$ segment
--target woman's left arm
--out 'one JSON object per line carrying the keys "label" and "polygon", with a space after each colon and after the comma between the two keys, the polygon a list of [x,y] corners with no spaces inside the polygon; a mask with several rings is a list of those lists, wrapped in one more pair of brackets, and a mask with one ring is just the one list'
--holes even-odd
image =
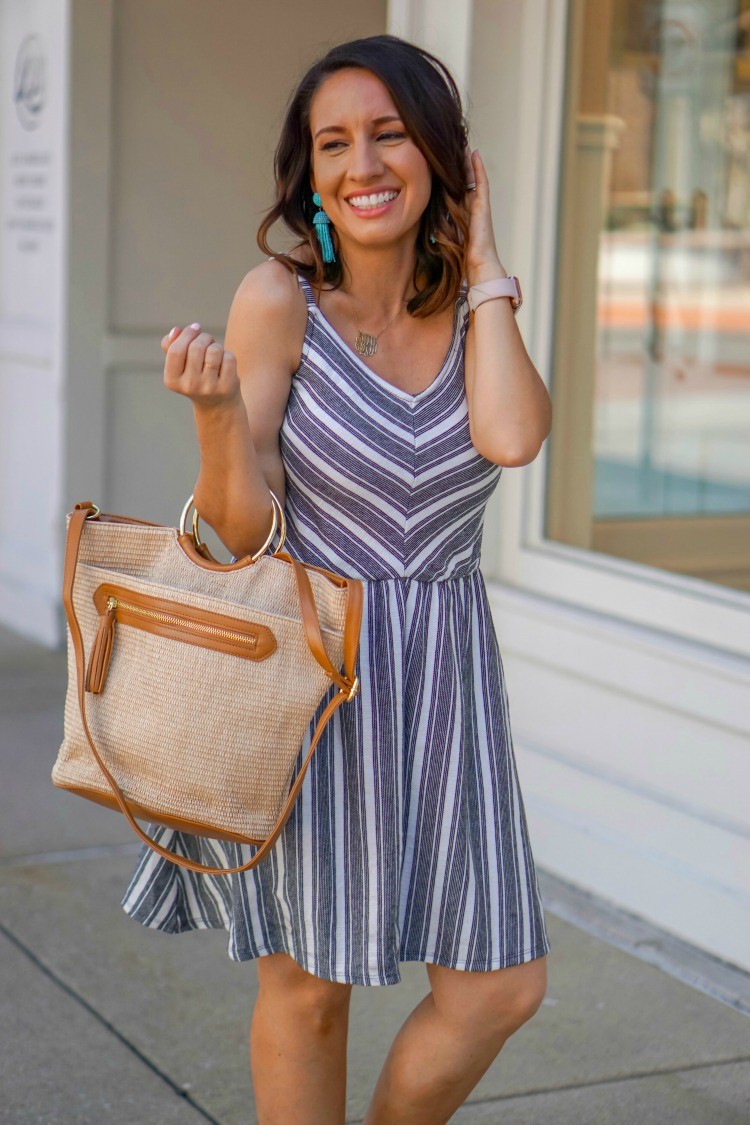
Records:
{"label": "woman's left arm", "polygon": [[[486,300],[472,313],[466,339],[465,380],[472,442],[479,453],[496,464],[507,466],[526,465],[535,459],[552,426],[552,404],[545,385],[526,351],[509,298]],[[508,275],[498,256],[491,219],[488,179],[480,154],[476,151],[470,156],[471,180],[476,182],[476,190],[466,193],[471,217],[467,259],[467,279],[470,286]]]}

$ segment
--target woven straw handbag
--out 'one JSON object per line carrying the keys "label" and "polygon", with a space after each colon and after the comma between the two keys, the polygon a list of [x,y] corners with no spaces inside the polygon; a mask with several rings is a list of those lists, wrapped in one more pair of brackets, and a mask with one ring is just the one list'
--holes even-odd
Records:
{"label": "woven straw handbag", "polygon": [[[178,528],[102,513],[91,501],[81,502],[68,516],[63,598],[68,624],[68,675],[64,738],[52,771],[53,784],[123,813],[138,836],[158,854],[193,871],[216,875],[250,870],[267,856],[290,815],[324,727],[340,705],[356,696],[360,684],[355,674],[363,601],[362,582],[295,560],[281,550],[285,536],[284,510],[273,495],[273,527],[259,553],[225,564],[216,561],[200,538],[197,510],[191,533],[185,528],[193,497],[188,500]],[[239,867],[207,867],[160,846],[140,828],[136,817],[198,835],[259,846],[251,859]],[[289,787],[304,737],[332,684],[339,688],[321,712],[306,757]],[[279,529],[281,539],[273,554],[266,553]]]}

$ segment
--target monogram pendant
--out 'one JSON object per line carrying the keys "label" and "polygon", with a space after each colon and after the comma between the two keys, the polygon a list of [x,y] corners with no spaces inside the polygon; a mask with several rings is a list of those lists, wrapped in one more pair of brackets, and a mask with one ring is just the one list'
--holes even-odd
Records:
{"label": "monogram pendant", "polygon": [[360,355],[367,356],[371,356],[377,351],[378,345],[377,338],[369,334],[360,331],[357,336],[355,343],[355,348]]}

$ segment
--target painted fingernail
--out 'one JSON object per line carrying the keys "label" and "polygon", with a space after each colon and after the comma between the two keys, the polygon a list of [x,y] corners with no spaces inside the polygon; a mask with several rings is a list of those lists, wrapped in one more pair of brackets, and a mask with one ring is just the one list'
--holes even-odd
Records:
{"label": "painted fingernail", "polygon": [[168,339],[169,337],[170,339],[177,332],[178,328],[178,326],[174,326],[169,333]]}
{"label": "painted fingernail", "polygon": [[201,325],[197,322],[193,322],[189,327],[195,329],[200,329]]}

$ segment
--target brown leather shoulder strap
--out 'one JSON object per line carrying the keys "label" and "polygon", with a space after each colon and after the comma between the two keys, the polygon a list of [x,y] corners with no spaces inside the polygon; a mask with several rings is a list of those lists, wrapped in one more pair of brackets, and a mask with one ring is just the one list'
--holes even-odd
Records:
{"label": "brown leather shoulder strap", "polygon": [[312,586],[305,566],[285,552],[280,552],[274,556],[292,564],[296,579],[304,629],[310,650],[327,675],[345,692],[356,691],[355,678],[355,667],[360,633],[363,604],[363,589],[361,580],[349,578],[344,580],[347,588],[347,597],[344,639],[344,676],[334,667],[328,656],[323,639]]}

